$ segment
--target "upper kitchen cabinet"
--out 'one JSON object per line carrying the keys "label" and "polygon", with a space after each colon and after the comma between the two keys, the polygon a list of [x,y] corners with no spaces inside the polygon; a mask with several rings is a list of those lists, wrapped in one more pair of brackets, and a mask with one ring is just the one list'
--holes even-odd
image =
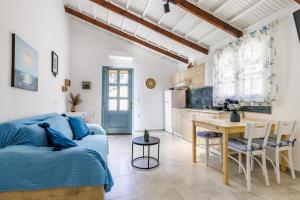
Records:
{"label": "upper kitchen cabinet", "polygon": [[198,65],[188,69],[175,73],[171,78],[171,83],[172,87],[176,87],[176,85],[184,83],[189,85],[190,88],[196,88],[203,87],[205,84],[205,63]]}

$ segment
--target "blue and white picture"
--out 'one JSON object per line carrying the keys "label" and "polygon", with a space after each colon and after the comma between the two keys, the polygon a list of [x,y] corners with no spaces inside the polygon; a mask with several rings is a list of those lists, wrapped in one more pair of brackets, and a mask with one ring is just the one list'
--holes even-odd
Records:
{"label": "blue and white picture", "polygon": [[12,87],[15,87],[34,91],[38,91],[38,52],[23,40],[15,34],[13,34],[12,37]]}

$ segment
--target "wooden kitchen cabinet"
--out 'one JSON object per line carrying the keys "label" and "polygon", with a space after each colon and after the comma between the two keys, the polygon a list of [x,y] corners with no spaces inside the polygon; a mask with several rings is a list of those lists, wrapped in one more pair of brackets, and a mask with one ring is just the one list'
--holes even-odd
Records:
{"label": "wooden kitchen cabinet", "polygon": [[178,72],[171,76],[171,83],[172,87],[174,87],[178,84],[184,82],[188,82],[192,85],[189,86],[192,88],[196,88],[203,87],[205,84],[205,64],[201,64],[188,69]]}
{"label": "wooden kitchen cabinet", "polygon": [[178,134],[180,136],[182,135],[181,124],[181,114],[182,110],[181,109],[173,108],[172,111],[172,125],[173,133]]}
{"label": "wooden kitchen cabinet", "polygon": [[181,128],[182,126],[182,134],[183,138],[184,138],[190,141],[192,140],[192,134],[189,133],[192,133],[192,112],[191,112],[187,110],[183,110],[182,113]]}
{"label": "wooden kitchen cabinet", "polygon": [[176,87],[174,86],[180,82],[180,73],[178,72],[176,73],[173,75],[172,75],[171,79],[171,83],[172,87]]}
{"label": "wooden kitchen cabinet", "polygon": [[205,84],[205,64],[203,64],[193,67],[195,68],[193,72],[194,74],[194,75],[191,80],[191,86],[192,88],[196,88],[203,87]]}
{"label": "wooden kitchen cabinet", "polygon": [[[172,116],[173,120],[172,123],[173,129],[173,133],[189,141],[192,141],[192,121],[193,119],[197,120],[206,119],[224,119],[229,118],[229,113],[220,111],[221,112],[211,111],[202,111],[194,109],[185,109],[173,108],[172,111]],[[197,130],[201,130],[198,127]]]}

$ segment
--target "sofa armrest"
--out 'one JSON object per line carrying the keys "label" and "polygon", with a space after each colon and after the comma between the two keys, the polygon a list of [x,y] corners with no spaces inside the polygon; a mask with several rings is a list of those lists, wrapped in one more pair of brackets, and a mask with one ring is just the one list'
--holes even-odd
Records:
{"label": "sofa armrest", "polygon": [[87,124],[90,134],[91,135],[106,135],[106,132],[100,125],[96,124]]}

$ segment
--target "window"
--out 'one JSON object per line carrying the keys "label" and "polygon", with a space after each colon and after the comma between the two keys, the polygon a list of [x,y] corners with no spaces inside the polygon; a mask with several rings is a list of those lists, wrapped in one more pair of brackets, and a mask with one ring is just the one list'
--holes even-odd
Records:
{"label": "window", "polygon": [[216,50],[214,61],[214,98],[215,104],[221,103],[227,98],[233,98],[239,100],[244,105],[271,105],[272,100],[276,99],[278,92],[278,88],[275,80],[274,63],[275,50],[273,47],[273,38],[271,34],[272,24],[271,24],[253,32],[241,39],[235,41],[220,49]]}
{"label": "window", "polygon": [[113,112],[118,111],[128,111],[129,109],[129,97],[130,93],[129,89],[129,70],[122,70],[110,69],[108,72],[108,84],[109,82],[108,89],[108,110]]}

